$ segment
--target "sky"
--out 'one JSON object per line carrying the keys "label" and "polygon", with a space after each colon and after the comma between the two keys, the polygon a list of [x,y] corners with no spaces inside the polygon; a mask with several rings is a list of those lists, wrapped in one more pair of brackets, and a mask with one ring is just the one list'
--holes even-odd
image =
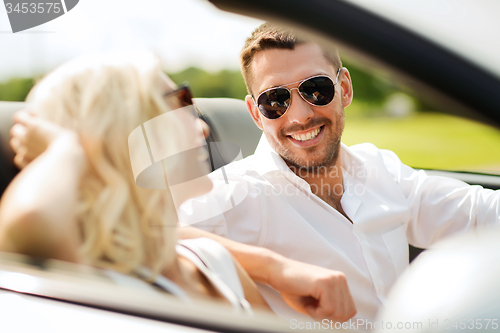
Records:
{"label": "sky", "polygon": [[225,68],[238,69],[238,55],[245,39],[262,21],[220,11],[211,4],[204,0],[80,0],[77,6],[66,14],[54,20],[26,31],[13,34],[8,19],[5,6],[0,5],[0,82],[11,77],[40,75],[79,55],[88,53],[142,49],[150,49],[157,53],[163,61],[166,72],[175,72],[194,65],[210,71],[215,71]]}

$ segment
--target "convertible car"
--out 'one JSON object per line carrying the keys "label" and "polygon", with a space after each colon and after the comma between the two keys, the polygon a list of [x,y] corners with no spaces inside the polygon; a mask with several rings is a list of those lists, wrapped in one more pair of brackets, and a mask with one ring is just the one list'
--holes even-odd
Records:
{"label": "convertible car", "polygon": [[[497,127],[500,123],[500,64],[498,58],[500,43],[496,35],[500,28],[496,15],[500,10],[498,3],[486,1],[407,1],[405,5],[395,0],[360,0],[342,1],[318,0],[210,0],[212,4],[222,10],[276,22],[294,27],[326,47],[334,44],[339,45],[342,53],[372,69],[380,69],[409,88],[412,93],[444,113],[462,116]],[[163,331],[182,332],[210,331],[231,332],[277,332],[294,331],[286,323],[258,314],[253,319],[227,313],[227,309],[211,305],[186,306],[167,296],[147,295],[112,285],[100,271],[53,261],[42,261],[10,254],[2,254],[0,262],[0,308],[1,328],[11,332],[40,331],[78,331],[103,330],[108,328],[149,332]],[[261,134],[252,121],[242,100],[215,98],[199,98],[194,100],[201,116],[212,129],[211,142],[231,142],[240,147],[243,158],[253,153]],[[0,167],[1,171],[0,188],[1,193],[18,171],[12,163],[13,154],[8,145],[11,113],[22,108],[24,103],[0,102]],[[460,179],[468,183],[494,189],[500,188],[500,175],[442,170],[428,170],[429,173]],[[212,168],[222,167],[235,158],[234,154],[216,150]],[[410,260],[423,249],[410,248]]]}

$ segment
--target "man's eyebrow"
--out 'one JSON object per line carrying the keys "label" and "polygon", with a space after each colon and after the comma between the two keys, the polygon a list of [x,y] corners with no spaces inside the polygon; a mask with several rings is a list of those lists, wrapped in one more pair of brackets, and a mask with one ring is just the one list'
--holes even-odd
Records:
{"label": "man's eyebrow", "polygon": [[319,73],[311,75],[299,80],[284,84],[278,85],[269,86],[261,90],[258,95],[267,90],[274,88],[282,87],[286,87],[288,85],[300,82],[308,79],[313,77],[322,75],[331,76],[327,73],[323,72],[319,72]]}

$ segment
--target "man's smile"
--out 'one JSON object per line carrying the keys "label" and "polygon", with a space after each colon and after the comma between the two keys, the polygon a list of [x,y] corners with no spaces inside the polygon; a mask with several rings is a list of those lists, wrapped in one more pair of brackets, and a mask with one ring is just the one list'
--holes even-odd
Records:
{"label": "man's smile", "polygon": [[287,138],[296,146],[303,148],[312,146],[316,144],[321,140],[323,132],[324,126],[323,124],[322,126],[311,129],[307,131],[299,132],[288,135],[287,134]]}

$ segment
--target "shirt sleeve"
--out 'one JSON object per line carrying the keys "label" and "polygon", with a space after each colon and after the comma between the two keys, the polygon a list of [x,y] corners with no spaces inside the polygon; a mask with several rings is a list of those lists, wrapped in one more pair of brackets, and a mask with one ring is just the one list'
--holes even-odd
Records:
{"label": "shirt sleeve", "polygon": [[500,192],[487,189],[477,185],[472,186],[462,181],[451,178],[429,175],[423,170],[418,171],[403,164],[393,152],[385,150],[381,150],[386,167],[393,174],[403,193],[409,201],[410,215],[407,231],[408,240],[411,245],[423,248],[427,248],[435,242],[450,235],[481,227],[499,225],[500,213]]}
{"label": "shirt sleeve", "polygon": [[189,225],[195,227],[244,243],[254,245],[261,245],[262,241],[262,237],[266,230],[264,225],[265,203],[263,199],[261,186],[255,183],[254,179],[238,174],[230,174],[222,175],[222,173],[216,171],[209,177],[212,179],[214,186],[211,192],[205,195],[189,200],[181,205],[178,215],[181,226],[185,226]]}

